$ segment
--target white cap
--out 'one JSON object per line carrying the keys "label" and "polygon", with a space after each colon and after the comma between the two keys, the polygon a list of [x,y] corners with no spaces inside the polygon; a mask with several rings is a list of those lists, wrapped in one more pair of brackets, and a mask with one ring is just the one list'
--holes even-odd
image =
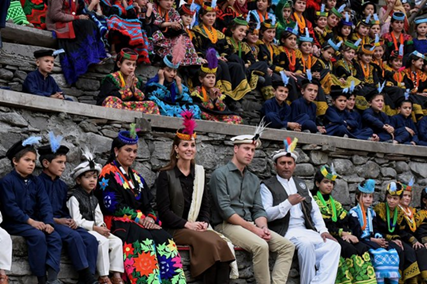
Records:
{"label": "white cap", "polygon": [[273,152],[272,157],[271,157],[274,162],[276,162],[277,159],[283,156],[292,157],[296,163],[297,160],[299,155],[298,153],[294,151],[290,152],[284,149],[283,149]]}

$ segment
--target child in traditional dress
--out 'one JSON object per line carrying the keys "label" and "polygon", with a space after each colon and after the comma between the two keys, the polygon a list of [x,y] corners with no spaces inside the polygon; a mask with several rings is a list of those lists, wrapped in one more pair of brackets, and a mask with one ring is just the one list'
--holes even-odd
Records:
{"label": "child in traditional dress", "polygon": [[136,63],[139,55],[133,50],[125,48],[121,50],[117,57],[116,64],[119,70],[109,75],[102,81],[99,94],[98,95],[97,104],[105,107],[129,110],[140,111],[147,114],[160,114],[158,107],[153,101],[146,101],[145,96],[141,89],[143,85],[142,80],[135,75]]}
{"label": "child in traditional dress", "polygon": [[190,110],[193,112],[195,119],[200,119],[200,110],[198,106],[193,104],[193,101],[189,93],[189,89],[182,83],[182,79],[177,74],[181,61],[185,55],[185,45],[182,39],[177,41],[177,44],[172,51],[172,55],[168,55],[163,58],[161,67],[156,75],[152,78],[148,80],[146,87],[146,92],[150,100],[156,103],[158,106],[162,115],[174,117],[181,117],[181,113],[185,110]]}
{"label": "child in traditional dress", "polygon": [[400,48],[399,52],[393,51],[390,56],[388,60],[388,65],[386,69],[389,69],[385,72],[385,76],[388,85],[392,85],[400,88],[405,89],[406,75],[404,71],[405,67],[402,67],[403,63],[402,61],[403,59],[403,45],[402,48]]}
{"label": "child in traditional dress", "polygon": [[324,123],[326,130],[327,134],[332,136],[345,137],[356,138],[350,131],[350,127],[347,123],[346,118],[347,114],[346,110],[347,104],[347,100],[349,95],[349,91],[347,88],[345,91],[339,86],[333,86],[331,90],[330,94],[332,98],[332,106],[329,106],[326,112],[324,119]]}
{"label": "child in traditional dress", "polygon": [[[76,186],[72,195],[67,202],[67,206],[69,210],[70,214],[77,226],[86,230],[98,240],[98,247],[97,270],[100,276],[99,283],[106,284],[124,284],[120,274],[124,272],[122,240],[110,233],[104,222],[104,217],[98,203],[98,199],[94,196],[93,191],[96,187],[99,173],[102,171],[102,166],[95,161],[92,155],[86,147],[82,153],[86,160],[73,169],[71,175],[76,182]],[[111,271],[112,275],[111,281],[108,277]]]}
{"label": "child in traditional dress", "polygon": [[216,51],[213,49],[209,49],[206,56],[208,63],[201,66],[201,70],[199,72],[199,79],[201,86],[197,87],[195,91],[193,91],[191,95],[194,99],[195,103],[201,108],[201,118],[204,120],[219,121],[231,124],[241,124],[241,117],[228,110],[227,106],[223,101],[225,97],[215,85],[216,81],[216,75],[218,64],[218,60],[216,56]]}
{"label": "child in traditional dress", "polygon": [[41,96],[54,98],[59,99],[66,99],[62,91],[55,81],[55,79],[49,74],[53,71],[55,57],[64,50],[53,51],[51,50],[38,50],[34,52],[34,56],[36,59],[37,70],[29,73],[28,74],[23,84],[23,92]]}
{"label": "child in traditional dress", "polygon": [[253,55],[256,60],[258,60],[259,48],[257,44],[258,42],[259,44],[259,27],[254,23],[249,23],[249,27],[246,34],[246,42],[250,48]]}
{"label": "child in traditional dress", "polygon": [[326,36],[327,39],[333,39],[335,35],[335,31],[338,25],[343,17],[344,13],[343,15],[345,5],[342,5],[342,6],[338,8],[338,10],[334,7],[328,12],[327,19],[327,24],[325,28]]}
{"label": "child in traditional dress", "polygon": [[395,248],[399,255],[399,268],[401,272],[401,282],[416,283],[416,278],[420,273],[414,249],[407,243],[410,243],[411,235],[406,233],[404,230],[401,230],[403,219],[403,215],[398,206],[402,197],[404,189],[402,184],[399,182],[391,182],[387,185],[387,189],[385,197],[385,201],[378,204],[374,207],[377,216],[376,218],[379,231],[388,243],[389,247]]}
{"label": "child in traditional dress", "polygon": [[261,61],[267,62],[269,68],[268,69],[269,74],[272,76],[272,80],[279,80],[279,72],[283,70],[284,68],[278,65],[278,58],[280,52],[278,46],[274,43],[276,31],[277,24],[272,22],[271,20],[267,19],[261,25],[261,29],[260,33],[262,42],[261,40],[258,45],[259,49],[258,59]]}
{"label": "child in traditional dress", "polygon": [[422,54],[426,54],[427,52],[427,18],[425,17],[420,17],[416,19],[415,18],[414,24],[415,22],[416,37],[413,39],[414,49]]}
{"label": "child in traditional dress", "polygon": [[271,0],[256,0],[256,10],[253,10],[249,11],[248,16],[250,21],[254,21],[259,23],[262,24],[266,19],[270,19],[273,23],[276,23],[276,17],[273,13],[269,13],[268,10],[270,8],[271,4]]}
{"label": "child in traditional dress", "polygon": [[[11,271],[12,259],[12,241],[10,235],[2,228],[0,228],[0,244],[3,248],[0,252],[0,284],[8,284],[8,277],[5,272],[5,270]],[[0,224],[2,223],[3,219],[1,212],[0,213]]]}
{"label": "child in traditional dress", "polygon": [[350,86],[350,94],[347,100],[346,109],[347,113],[346,120],[347,124],[350,128],[350,132],[359,139],[375,141],[379,141],[378,135],[374,134],[372,129],[368,127],[363,127],[362,118],[358,110],[355,109],[355,104],[356,96]]}
{"label": "child in traditional dress", "polygon": [[375,191],[375,181],[371,179],[367,179],[357,186],[356,193],[356,199],[357,205],[348,211],[350,216],[349,223],[350,228],[353,235],[358,238],[360,242],[370,247],[371,260],[374,267],[377,283],[383,284],[387,278],[391,284],[395,284],[399,283],[399,257],[395,249],[389,246],[390,243],[386,241],[384,237],[378,231],[376,214],[372,207],[374,191]]}
{"label": "child in traditional dress", "polygon": [[[152,36],[153,40],[154,50],[157,55],[162,58],[169,54],[176,44],[181,34],[185,33],[185,30],[182,24],[179,13],[172,7],[173,2],[169,0],[157,0],[154,5],[153,10],[153,15],[154,19],[153,24],[153,32]],[[189,37],[183,37],[186,52],[180,66],[200,65],[201,61]],[[155,32],[154,29],[158,29]]]}
{"label": "child in traditional dress", "polygon": [[417,213],[417,214],[419,218],[418,223],[418,227],[416,231],[416,235],[418,240],[426,247],[427,247],[427,188],[425,188],[421,191],[420,202],[420,208]]}
{"label": "child in traditional dress", "polygon": [[353,23],[350,19],[347,12],[345,17],[341,20],[337,26],[336,42],[337,41],[338,42],[342,41],[343,43],[351,39],[352,37],[353,27]]}
{"label": "child in traditional dress", "polygon": [[353,61],[356,55],[356,51],[358,48],[360,41],[353,43],[349,41],[345,41],[341,46],[341,52],[342,58],[335,63],[333,71],[335,76],[339,79],[343,78],[341,79],[347,80],[349,76],[355,77],[357,72],[354,66],[354,61]]}
{"label": "child in traditional dress", "polygon": [[320,11],[316,11],[316,27],[315,25],[314,30],[316,37],[317,41],[323,46],[324,42],[328,40],[328,34],[326,30],[328,13],[325,9],[325,4],[321,4],[321,9]]}
{"label": "child in traditional dress", "polygon": [[377,14],[373,14],[373,20],[371,21],[371,25],[369,29],[369,35],[371,39],[375,39],[378,34],[378,37],[381,37],[381,24]]}
{"label": "child in traditional dress", "polygon": [[94,277],[96,270],[97,248],[98,244],[97,240],[84,229],[79,227],[71,217],[66,206],[68,195],[68,187],[60,177],[65,169],[67,158],[66,154],[69,152],[69,148],[61,144],[62,136],[55,136],[51,131],[49,134],[49,145],[42,146],[38,148],[39,158],[40,163],[44,171],[38,177],[39,181],[44,185],[44,188],[49,198],[53,213],[54,227],[55,231],[60,235],[63,245],[67,250],[69,256],[74,267],[79,272],[79,279],[80,283],[91,284],[97,283]]}
{"label": "child in traditional dress", "polygon": [[265,102],[260,112],[263,117],[264,115],[265,122],[268,123],[268,127],[280,129],[285,129],[297,131],[301,131],[301,125],[297,122],[292,122],[290,119],[291,113],[291,109],[287,102],[287,98],[291,89],[294,93],[296,90],[292,90],[289,84],[289,79],[283,71],[281,71],[282,80],[272,82],[275,89],[275,97],[270,99]]}
{"label": "child in traditional dress", "polygon": [[418,145],[418,131],[416,127],[412,118],[413,103],[411,98],[409,92],[407,92],[402,99],[397,102],[396,101],[398,114],[395,115],[390,118],[391,125],[395,128],[393,143],[398,144],[405,144]]}
{"label": "child in traditional dress", "polygon": [[292,10],[291,1],[285,0],[280,0],[276,8],[275,13],[277,21],[276,38],[279,42],[280,41],[280,37],[283,31],[284,31],[289,27],[294,27],[295,23],[291,18]]}
{"label": "child in traditional dress", "polygon": [[361,39],[361,45],[370,44],[372,40],[371,39],[369,36],[369,30],[371,23],[371,16],[368,16],[366,19],[359,21],[357,25],[356,26],[355,31],[352,35],[352,38],[350,38],[354,41]]}
{"label": "child in traditional dress", "polygon": [[25,238],[28,248],[28,260],[32,274],[36,276],[39,284],[46,284],[44,283],[57,284],[62,283],[57,278],[60,268],[60,262],[62,245],[61,238],[58,233],[54,230],[54,223],[51,205],[43,185],[38,178],[32,175],[36,162],[36,151],[33,145],[38,144],[42,137],[32,137],[16,142],[6,153],[6,157],[10,160],[14,169],[8,174],[0,180],[0,200],[1,210],[4,215],[2,226],[9,234],[21,236]]}
{"label": "child in traditional dress", "polygon": [[398,51],[401,44],[404,46],[404,55],[408,55],[412,52],[414,47],[412,37],[408,34],[404,33],[404,28],[405,14],[402,12],[394,12],[392,17],[390,26],[391,28],[390,32],[383,35],[384,40],[387,45],[386,58],[388,58],[392,51]]}
{"label": "child in traditional dress", "polygon": [[318,205],[328,231],[333,235],[341,247],[341,256],[337,274],[336,283],[357,283],[356,280],[361,283],[370,284],[377,284],[376,279],[368,251],[369,247],[362,242],[359,242],[359,238],[353,234],[349,226],[349,216],[347,211],[343,208],[341,203],[332,197],[332,192],[335,186],[335,181],[338,176],[334,169],[333,164],[331,167],[324,165],[315,173],[314,181],[313,198]]}
{"label": "child in traditional dress", "polygon": [[[305,34],[305,29],[308,28],[310,36],[315,39],[315,37],[313,26],[311,22],[303,15],[306,10],[307,4],[307,0],[297,0],[293,2],[293,14],[291,15],[291,19],[297,24],[298,28],[298,35],[302,35]],[[314,42],[315,47],[313,53],[316,54],[318,53],[318,49],[320,48],[320,44],[318,42],[316,38]]]}

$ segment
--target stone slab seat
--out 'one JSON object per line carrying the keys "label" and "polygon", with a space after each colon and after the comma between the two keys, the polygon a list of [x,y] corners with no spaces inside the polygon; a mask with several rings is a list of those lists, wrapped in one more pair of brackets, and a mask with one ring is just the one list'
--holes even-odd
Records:
{"label": "stone slab seat", "polygon": [[9,42],[19,43],[21,44],[32,45],[50,48],[57,48],[58,44],[56,39],[52,35],[51,31],[37,29],[33,27],[24,26],[18,25],[11,23],[6,23],[6,27],[1,30],[1,35],[3,40]]}
{"label": "stone slab seat", "polygon": [[[177,245],[178,251],[189,251],[190,249],[190,247],[186,245]],[[235,251],[245,251],[244,249],[236,246],[234,248]]]}

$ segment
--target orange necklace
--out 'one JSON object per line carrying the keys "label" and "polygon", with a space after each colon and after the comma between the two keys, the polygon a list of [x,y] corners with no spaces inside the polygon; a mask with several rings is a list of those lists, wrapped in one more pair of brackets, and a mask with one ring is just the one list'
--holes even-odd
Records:
{"label": "orange necklace", "polygon": [[[164,22],[167,23],[165,22],[169,22],[169,17],[168,13],[169,14],[167,10],[164,17],[165,18]],[[161,17],[163,17],[162,12],[162,10],[160,6],[158,6],[158,11]],[[167,26],[164,30],[165,33],[168,29],[168,28]]]}
{"label": "orange necklace", "polygon": [[215,45],[218,40],[218,31],[214,28],[212,27],[210,28],[211,30],[204,25],[203,24],[203,28],[206,34],[212,43]]}
{"label": "orange necklace", "polygon": [[306,22],[303,16],[299,17],[296,12],[293,13],[294,17],[298,24],[299,29],[301,34],[305,34]]}
{"label": "orange necklace", "polygon": [[403,79],[403,74],[402,76],[401,72],[396,71],[395,73],[394,71],[393,77],[397,83],[399,87],[400,82],[401,84]]}
{"label": "orange necklace", "polygon": [[209,96],[208,98],[207,92],[204,86],[203,87],[202,85],[201,90],[203,96],[203,100],[204,102],[208,102],[209,100]]}
{"label": "orange necklace", "polygon": [[415,232],[417,228],[416,225],[414,218],[414,215],[411,209],[409,208],[405,209],[403,206],[399,205],[400,209],[401,208],[405,215],[405,218],[409,221],[407,222],[409,226],[411,231],[414,232]]}
{"label": "orange necklace", "polygon": [[264,44],[266,45],[268,49],[270,54],[270,59],[272,63],[273,60],[273,49],[271,45],[272,44],[266,43]]}
{"label": "orange necklace", "polygon": [[[400,44],[398,47],[397,42],[397,40],[394,34],[394,32],[392,32],[390,33],[393,40],[394,45],[395,49],[395,50],[399,50],[399,48]],[[404,44],[404,40],[402,32],[399,37],[399,42],[401,45]]]}
{"label": "orange necklace", "polygon": [[268,12],[266,12],[266,16],[264,17],[260,11],[256,10],[258,14],[260,21],[262,24],[266,19],[270,18],[268,16]]}
{"label": "orange necklace", "polygon": [[418,91],[419,79],[418,72],[415,72],[411,70],[409,70],[410,77],[414,85],[414,89],[415,87]]}
{"label": "orange necklace", "polygon": [[362,231],[364,231],[367,225],[367,218],[365,209],[363,204],[359,203],[360,205],[360,207],[362,212],[363,218],[363,222]]}
{"label": "orange necklace", "polygon": [[304,56],[301,57],[302,63],[304,70],[303,72],[305,73],[306,71],[306,69],[311,69],[312,65],[312,55],[308,55],[307,62],[306,64],[306,59],[305,61]]}
{"label": "orange necklace", "polygon": [[369,64],[365,67],[364,63],[360,61],[359,62],[364,75],[366,81],[367,79],[368,81],[370,68]]}
{"label": "orange necklace", "polygon": [[193,37],[193,35],[190,29],[186,28],[184,29],[186,30],[188,35],[189,35],[190,41],[192,41]]}
{"label": "orange necklace", "polygon": [[287,48],[284,48],[284,50],[289,60],[289,67],[290,71],[294,72],[296,63],[296,51],[294,50],[291,51],[293,52],[289,52]]}

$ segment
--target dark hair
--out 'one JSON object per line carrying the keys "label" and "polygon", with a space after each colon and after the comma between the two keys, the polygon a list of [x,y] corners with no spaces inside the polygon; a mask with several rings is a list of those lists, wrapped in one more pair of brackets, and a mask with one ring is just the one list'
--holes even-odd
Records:
{"label": "dark hair", "polygon": [[123,142],[117,137],[115,139],[114,137],[112,144],[110,152],[110,155],[106,163],[107,164],[108,164],[115,160],[116,157],[114,149],[115,148],[119,149],[128,144],[127,144]]}
{"label": "dark hair", "polygon": [[353,49],[349,46],[347,46],[347,45],[343,43],[340,48],[340,52],[344,52]]}
{"label": "dark hair", "polygon": [[427,199],[427,192],[424,188],[421,192],[420,204],[420,208],[423,209],[425,209],[427,204],[423,202],[423,199]]}
{"label": "dark hair", "polygon": [[[176,153],[174,148],[180,144],[182,140],[177,136],[175,136],[173,142],[171,149],[170,155],[170,159],[168,164],[160,169],[160,171],[165,171],[173,169],[176,165],[178,160],[176,156],[177,156],[177,153]],[[194,165],[195,163],[194,159],[192,160],[191,161],[191,165]]]}
{"label": "dark hair", "polygon": [[[273,5],[272,4],[272,0],[269,0],[267,1],[269,6]],[[257,2],[261,0],[256,0],[256,2]],[[267,8],[267,10],[268,10],[268,9]]]}
{"label": "dark hair", "polygon": [[[323,179],[328,179],[321,173],[320,168],[315,174],[314,179],[314,183],[312,193],[313,195],[317,193],[320,189],[319,188],[316,184],[316,182],[320,184]],[[332,182],[335,186],[335,181],[333,181]]]}
{"label": "dark hair", "polygon": [[[198,75],[200,78],[204,78],[209,74],[213,74],[211,73],[207,73],[203,71],[200,69],[199,68]],[[214,74],[215,76],[216,78],[216,73]]]}
{"label": "dark hair", "polygon": [[[231,37],[232,35],[232,31],[234,30],[239,26],[245,26],[245,25],[237,23],[238,22],[232,21],[231,21],[225,31],[225,35]],[[247,24],[246,27],[249,27]]]}
{"label": "dark hair", "polygon": [[302,83],[301,90],[305,90],[306,89],[308,85],[313,84],[311,85],[316,85],[319,89],[319,84],[315,81],[314,80],[311,82],[307,80],[306,80],[302,81]]}
{"label": "dark hair", "polygon": [[379,96],[382,96],[384,100],[385,96],[385,94],[381,92],[382,93],[377,93],[372,95],[368,98],[368,102],[372,102],[373,99]]}
{"label": "dark hair", "polygon": [[292,36],[292,35],[297,36],[295,35],[289,31],[285,30],[283,30],[280,35],[280,42],[283,43],[282,41],[283,41]]}
{"label": "dark hair", "polygon": [[216,12],[214,11],[208,11],[202,8],[199,10],[199,18],[202,19],[200,18],[210,12],[214,12],[216,15]]}
{"label": "dark hair", "polygon": [[[123,63],[123,61],[127,58],[124,58],[121,54],[121,52],[118,52],[117,55],[116,60],[114,66],[114,71],[118,71],[119,69],[119,67],[117,65],[118,62]],[[125,48],[121,49],[126,53],[133,55],[139,55],[133,49],[127,48]]]}
{"label": "dark hair", "polygon": [[423,59],[413,54],[410,54],[409,58],[408,59],[410,60],[407,60],[406,67],[409,68],[412,66],[412,62],[413,60],[416,61],[421,59]]}
{"label": "dark hair", "polygon": [[98,176],[98,171],[96,170],[92,170],[90,169],[86,171],[81,173],[81,174],[75,179],[80,178],[87,173],[96,173]]}
{"label": "dark hair", "polygon": [[35,154],[37,158],[37,152],[34,147],[30,146],[28,146],[26,147],[15,154],[11,161],[11,165],[13,169],[14,167],[13,160],[15,159],[16,162],[20,162],[19,161],[26,153],[31,152]]}
{"label": "dark hair", "polygon": [[410,98],[410,97],[407,99],[406,100],[403,96],[403,99],[398,99],[396,103],[396,104],[398,108],[402,107],[403,103],[410,103],[411,105],[412,106],[413,106],[413,102]]}
{"label": "dark hair", "polygon": [[62,154],[49,153],[51,154],[40,155],[39,157],[39,161],[43,169],[45,169],[44,165],[43,164],[43,160],[47,160],[49,162],[53,162],[51,161],[59,156],[66,156],[66,154],[60,153]]}

